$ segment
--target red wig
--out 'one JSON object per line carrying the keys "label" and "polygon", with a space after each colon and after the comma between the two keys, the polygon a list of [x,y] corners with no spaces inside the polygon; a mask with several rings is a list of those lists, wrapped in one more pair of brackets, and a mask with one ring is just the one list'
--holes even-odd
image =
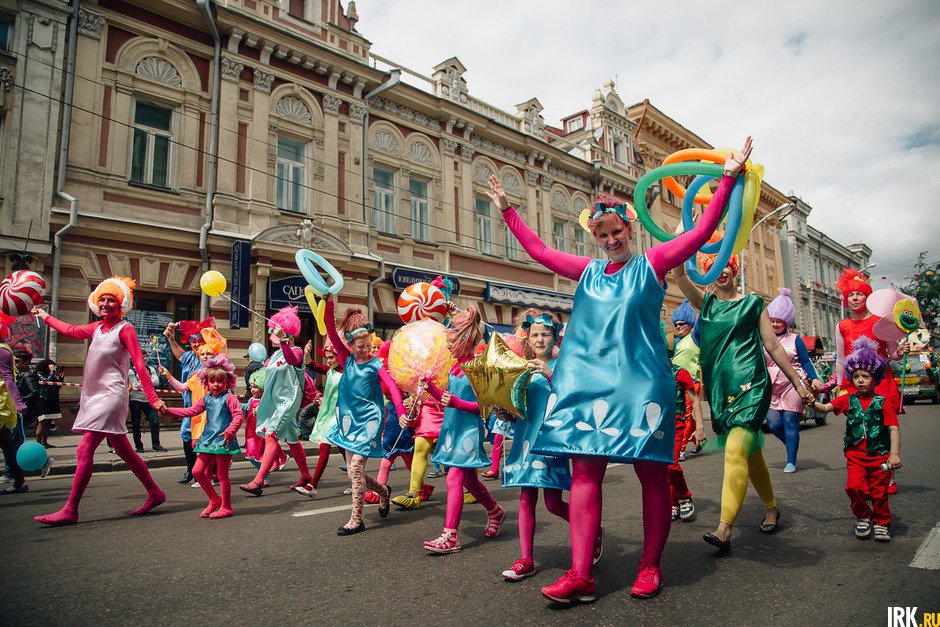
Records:
{"label": "red wig", "polygon": [[868,282],[868,278],[858,270],[843,267],[843,271],[836,281],[836,288],[842,293],[842,301],[844,305],[848,305],[847,298],[851,292],[858,291],[864,294],[867,298],[872,292],[872,287]]}

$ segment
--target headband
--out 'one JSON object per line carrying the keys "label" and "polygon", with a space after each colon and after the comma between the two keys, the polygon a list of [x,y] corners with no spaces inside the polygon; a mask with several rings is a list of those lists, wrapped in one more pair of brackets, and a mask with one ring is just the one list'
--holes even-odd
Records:
{"label": "headband", "polygon": [[593,207],[582,211],[579,217],[579,223],[584,230],[590,232],[590,222],[595,219],[606,213],[613,213],[619,216],[628,224],[637,219],[637,214],[633,206],[625,202],[610,206],[603,202],[598,201],[594,203]]}
{"label": "headband", "polygon": [[373,325],[370,323],[368,323],[364,326],[358,328],[351,332],[345,332],[345,338],[348,342],[352,342],[357,334],[362,332],[366,332],[370,334],[373,332]]}
{"label": "headband", "polygon": [[543,313],[538,316],[534,317],[530,314],[526,316],[526,319],[522,322],[521,326],[524,331],[528,332],[530,328],[533,324],[540,324],[550,329],[556,340],[563,326],[561,322],[555,323],[548,314]]}

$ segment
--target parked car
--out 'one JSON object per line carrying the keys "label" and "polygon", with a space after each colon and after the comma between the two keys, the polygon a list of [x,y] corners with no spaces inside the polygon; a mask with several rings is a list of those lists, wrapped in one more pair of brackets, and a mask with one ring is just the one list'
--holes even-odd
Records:
{"label": "parked car", "polygon": [[894,362],[892,366],[896,374],[895,379],[901,390],[905,403],[913,403],[919,400],[928,400],[933,404],[940,402],[940,388],[938,388],[938,378],[937,371],[930,362],[928,354],[912,354],[908,356],[906,373],[904,373],[904,383],[902,388],[902,362]]}

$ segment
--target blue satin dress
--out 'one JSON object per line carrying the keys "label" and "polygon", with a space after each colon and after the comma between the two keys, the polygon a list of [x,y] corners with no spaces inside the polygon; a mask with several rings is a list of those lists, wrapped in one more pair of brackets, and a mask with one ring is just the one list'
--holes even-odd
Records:
{"label": "blue satin dress", "polygon": [[265,382],[263,395],[256,410],[257,422],[256,434],[263,437],[268,433],[274,433],[279,440],[291,444],[299,442],[299,425],[298,418],[305,381],[305,374],[303,368],[290,365],[283,356],[283,351],[279,348],[265,363]]}
{"label": "blue satin dress", "polygon": [[240,453],[240,448],[235,438],[227,445],[224,440],[224,432],[231,425],[232,415],[227,405],[227,398],[230,393],[218,396],[207,393],[203,400],[206,406],[206,420],[203,432],[194,449],[196,453],[202,453],[234,455]]}
{"label": "blue satin dress", "polygon": [[[461,411],[452,407],[446,407],[444,413],[443,422],[436,447],[431,459],[433,463],[448,467],[467,468],[479,468],[489,466],[490,462],[484,449],[484,425],[479,413]],[[466,401],[476,401],[475,395],[467,377],[462,371],[459,375],[450,374],[448,388],[452,395]]]}
{"label": "blue satin dress", "polygon": [[[501,479],[503,487],[525,487],[549,489],[570,490],[571,478],[568,459],[561,457],[550,457],[536,454],[531,451],[532,441],[538,433],[539,421],[533,418],[544,416],[549,397],[552,391],[547,379],[539,373],[534,373],[528,386],[526,404],[528,417],[515,423],[515,434],[510,451],[503,467]],[[547,366],[553,370],[558,360],[551,360]]]}
{"label": "blue satin dress", "polygon": [[381,360],[375,357],[362,364],[357,364],[354,357],[351,353],[344,364],[343,375],[339,382],[336,412],[337,419],[328,436],[329,440],[336,445],[362,457],[380,458],[386,453],[382,446],[384,399],[378,374],[383,365]]}
{"label": "blue satin dress", "polygon": [[659,317],[665,292],[646,256],[636,253],[619,271],[609,275],[603,273],[609,261],[596,259],[590,262],[579,281],[573,308],[552,380],[552,387],[544,417],[534,416],[540,426],[531,450],[539,454],[560,457],[582,455],[607,457],[612,462],[643,460],[672,463],[675,427],[675,382],[662,338]]}

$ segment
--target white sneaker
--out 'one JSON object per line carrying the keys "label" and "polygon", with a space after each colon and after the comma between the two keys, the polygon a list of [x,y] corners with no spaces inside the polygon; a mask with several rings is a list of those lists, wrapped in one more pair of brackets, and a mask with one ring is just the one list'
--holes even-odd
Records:
{"label": "white sneaker", "polygon": [[680,516],[680,511],[678,506],[673,505],[671,508],[671,520],[674,521],[679,520]]}
{"label": "white sneaker", "polygon": [[344,495],[348,495],[347,496],[352,494],[352,489],[350,488],[346,488],[343,492]]}
{"label": "white sneaker", "polygon": [[689,498],[679,500],[679,516],[682,521],[689,522],[695,520],[696,516],[693,499]]}
{"label": "white sneaker", "polygon": [[44,478],[48,476],[54,463],[54,458],[48,457],[46,462],[40,470],[40,477]]}
{"label": "white sneaker", "polygon": [[200,488],[198,481],[194,481],[191,485],[190,487],[193,488]]}
{"label": "white sneaker", "polygon": [[293,486],[294,491],[304,496],[311,498],[315,498],[317,493],[317,489],[310,484],[299,486]]}
{"label": "white sneaker", "polygon": [[14,479],[10,476],[5,474],[1,474],[3,475],[0,475],[0,484],[11,483]]}

